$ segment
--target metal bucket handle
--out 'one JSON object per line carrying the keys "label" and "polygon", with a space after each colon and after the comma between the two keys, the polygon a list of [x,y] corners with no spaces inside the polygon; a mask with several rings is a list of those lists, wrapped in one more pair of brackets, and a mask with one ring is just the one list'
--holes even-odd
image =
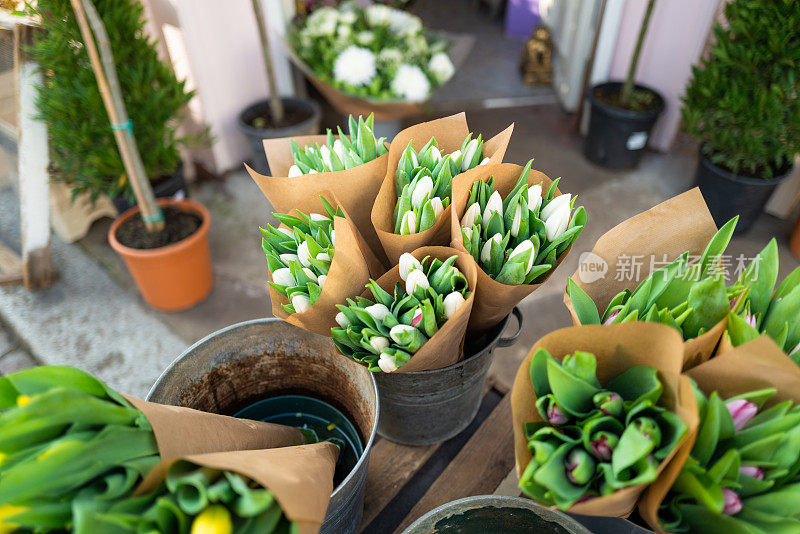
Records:
{"label": "metal bucket handle", "polygon": [[510,347],[516,343],[521,333],[521,329],[523,320],[523,316],[520,309],[515,306],[512,310],[511,314],[515,316],[518,322],[518,328],[516,332],[512,335],[507,337],[502,337],[498,339],[497,346],[502,347]]}

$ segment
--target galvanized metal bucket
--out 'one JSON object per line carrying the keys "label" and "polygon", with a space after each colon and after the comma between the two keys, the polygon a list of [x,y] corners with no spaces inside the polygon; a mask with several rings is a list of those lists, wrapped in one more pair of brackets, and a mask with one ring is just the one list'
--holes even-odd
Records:
{"label": "galvanized metal bucket", "polygon": [[274,318],[242,322],[215,332],[191,346],[166,369],[149,392],[147,400],[172,405],[186,406],[205,411],[230,415],[265,395],[304,394],[320,397],[348,415],[358,429],[364,445],[364,451],[352,471],[333,491],[321,533],[356,533],[362,515],[364,490],[370,451],[376,433],[379,406],[377,388],[371,373],[363,366],[338,354],[328,338],[311,333]]}
{"label": "galvanized metal bucket", "polygon": [[467,339],[464,349],[466,356],[462,361],[442,369],[404,373],[375,373],[380,401],[380,412],[378,433],[389,440],[406,445],[426,445],[442,442],[458,434],[472,422],[480,406],[483,386],[496,347],[508,347],[515,343],[521,330],[522,314],[517,307],[511,311],[520,324],[516,333],[509,337],[501,337],[511,315],[477,338]]}
{"label": "galvanized metal bucket", "polygon": [[468,497],[447,503],[427,513],[408,527],[402,534],[473,534],[493,532],[507,534],[592,534],[586,528],[566,514],[545,508],[528,499],[507,496],[486,495]]}

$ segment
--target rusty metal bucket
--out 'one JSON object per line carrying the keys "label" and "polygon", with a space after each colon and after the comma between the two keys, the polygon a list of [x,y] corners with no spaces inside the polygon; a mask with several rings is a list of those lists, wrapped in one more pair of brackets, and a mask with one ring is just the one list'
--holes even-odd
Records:
{"label": "rusty metal bucket", "polygon": [[468,497],[447,503],[427,513],[408,527],[402,534],[476,533],[499,532],[506,534],[592,534],[586,528],[566,514],[545,508],[528,499],[506,496],[490,495]]}
{"label": "rusty metal bucket", "polygon": [[191,346],[167,368],[152,387],[146,400],[165,404],[185,406],[209,412],[231,415],[266,395],[303,394],[321,398],[347,415],[357,428],[364,446],[364,451],[352,471],[333,491],[325,520],[321,529],[322,533],[355,533],[361,520],[365,482],[371,447],[375,437],[378,415],[378,394],[372,374],[363,366],[338,354],[330,339],[300,329],[277,319],[269,318],[238,323],[213,333]]}
{"label": "rusty metal bucket", "polygon": [[[378,433],[389,440],[406,445],[427,445],[442,442],[458,434],[472,422],[480,406],[483,386],[496,347],[508,347],[515,343],[521,330],[522,314],[518,308],[514,308],[509,316],[477,338],[467,339],[464,349],[466,356],[462,361],[442,369],[404,373],[375,373],[380,401],[380,412]],[[520,326],[512,337],[501,337],[512,314],[517,318]]]}

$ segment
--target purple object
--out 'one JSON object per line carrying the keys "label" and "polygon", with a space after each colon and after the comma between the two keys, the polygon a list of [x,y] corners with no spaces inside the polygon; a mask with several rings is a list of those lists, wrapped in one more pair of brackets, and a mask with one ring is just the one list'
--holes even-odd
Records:
{"label": "purple object", "polygon": [[526,40],[531,36],[532,31],[539,23],[541,19],[539,13],[539,0],[508,0],[506,9],[505,26],[506,35],[512,38]]}

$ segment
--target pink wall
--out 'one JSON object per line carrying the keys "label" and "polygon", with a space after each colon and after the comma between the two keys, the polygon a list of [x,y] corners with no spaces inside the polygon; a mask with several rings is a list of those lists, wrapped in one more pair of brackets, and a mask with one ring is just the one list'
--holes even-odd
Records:
{"label": "pink wall", "polygon": [[[636,81],[657,89],[666,98],[666,108],[655,128],[649,145],[659,150],[669,150],[680,125],[680,99],[691,73],[691,66],[696,63],[702,52],[720,0],[662,0],[657,2],[651,17],[650,25],[639,60]],[[643,0],[626,1],[608,79],[623,79],[626,75],[629,64],[647,2]]]}

